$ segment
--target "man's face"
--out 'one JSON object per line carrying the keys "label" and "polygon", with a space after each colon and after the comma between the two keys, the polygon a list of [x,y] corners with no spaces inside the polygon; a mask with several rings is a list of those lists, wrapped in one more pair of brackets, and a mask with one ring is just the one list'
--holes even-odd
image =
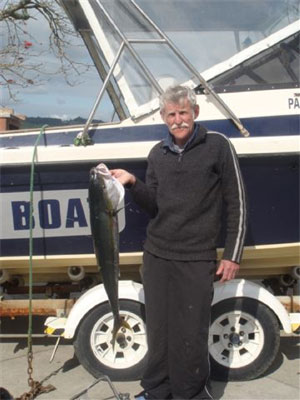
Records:
{"label": "man's face", "polygon": [[168,127],[170,132],[173,136],[176,144],[180,146],[184,145],[192,134],[194,127],[194,121],[199,113],[199,108],[198,104],[194,109],[187,98],[186,98],[179,103],[166,103],[164,108],[161,113],[161,117]]}

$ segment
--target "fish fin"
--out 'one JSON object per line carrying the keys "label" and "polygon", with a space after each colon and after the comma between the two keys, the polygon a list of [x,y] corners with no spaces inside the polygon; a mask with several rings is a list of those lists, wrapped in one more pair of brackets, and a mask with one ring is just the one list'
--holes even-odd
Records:
{"label": "fish fin", "polygon": [[130,203],[129,201],[127,204],[126,204],[122,207],[116,210],[114,213],[116,215],[122,210],[126,208]]}
{"label": "fish fin", "polygon": [[113,327],[112,336],[112,342],[111,340],[113,351],[114,351],[116,339],[117,339],[117,334],[120,328],[120,322],[118,318],[115,318]]}
{"label": "fish fin", "polygon": [[130,203],[127,203],[126,205],[116,210],[112,210],[106,209],[105,212],[111,217],[113,217],[117,216],[118,213],[127,207]]}
{"label": "fish fin", "polygon": [[107,209],[105,209],[105,211],[110,217],[114,217],[116,214],[117,213],[113,210]]}

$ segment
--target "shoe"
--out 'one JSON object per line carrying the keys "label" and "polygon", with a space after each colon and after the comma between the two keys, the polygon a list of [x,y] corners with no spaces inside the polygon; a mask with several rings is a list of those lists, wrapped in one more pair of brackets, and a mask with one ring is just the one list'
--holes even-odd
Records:
{"label": "shoe", "polygon": [[[153,397],[147,392],[144,391],[139,394],[135,396],[134,395],[135,400],[155,400],[153,399],[159,400]],[[170,395],[165,399],[171,399],[173,398],[172,395]]]}
{"label": "shoe", "polygon": [[135,400],[146,400],[151,399],[151,398],[147,392],[143,391],[142,392],[135,396],[134,397]]}

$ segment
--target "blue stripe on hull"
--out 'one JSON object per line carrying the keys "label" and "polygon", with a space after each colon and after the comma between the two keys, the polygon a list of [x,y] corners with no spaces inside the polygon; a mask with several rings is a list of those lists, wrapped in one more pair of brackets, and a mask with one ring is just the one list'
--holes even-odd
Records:
{"label": "blue stripe on hull", "polygon": [[[41,239],[34,239],[33,254],[41,256],[64,255],[89,254],[94,254],[93,246],[91,237],[83,236],[73,236],[75,237],[63,238],[59,237],[55,238],[47,238],[47,240]],[[10,257],[25,256],[29,255],[29,243],[28,239],[17,239],[13,240],[6,240],[0,241],[4,251],[1,250],[1,257]],[[142,251],[143,247],[140,239],[135,243],[131,242],[120,246],[120,252],[131,252]]]}
{"label": "blue stripe on hull", "polygon": [[[95,166],[95,163],[85,162],[86,163],[74,164],[75,165],[67,164],[54,165],[38,164],[35,165],[34,185],[34,191],[49,190],[87,189],[90,169]],[[6,166],[1,168],[1,183],[0,192],[5,193],[26,192],[29,190],[30,166]],[[147,163],[146,160],[143,161],[106,162],[106,164],[110,169],[117,168],[127,169],[135,172],[136,175],[144,178]]]}
{"label": "blue stripe on hull", "polygon": [[[299,217],[299,158],[295,155],[286,155],[284,156],[244,157],[239,160],[245,184],[248,200],[249,221],[246,242],[246,246],[263,244],[300,242]],[[87,189],[90,165],[90,162],[79,166],[64,165],[59,167],[55,166],[37,165],[35,177],[35,190],[53,191],[53,197],[62,190],[75,189]],[[125,199],[126,209],[126,225],[120,236],[120,252],[141,251],[145,240],[148,217],[132,201],[128,192]],[[34,240],[34,255],[72,254],[93,253],[92,243],[90,235],[78,236],[74,231],[73,236],[47,237]],[[22,168],[11,167],[2,169],[2,193],[12,199],[14,194],[29,191],[29,171]],[[11,237],[1,241],[1,256],[21,256],[28,255],[28,239],[15,239]],[[130,170],[143,180],[147,162],[133,162],[107,163],[110,168],[124,168]],[[222,247],[224,234],[222,233],[219,246]],[[11,218],[9,214],[4,218]],[[86,215],[87,221],[90,216]],[[4,228],[6,224],[4,220]]]}
{"label": "blue stripe on hull", "polygon": [[[110,143],[129,142],[152,141],[161,140],[166,136],[167,132],[165,125],[164,124],[154,125],[127,127],[115,127],[108,129],[91,129],[90,135],[94,143]],[[253,118],[245,118],[241,120],[245,127],[253,137],[258,136],[271,136],[294,135],[299,135],[300,127],[300,117],[296,115],[286,116],[259,117]],[[67,132],[65,126],[59,133],[45,133],[40,141],[40,146],[45,146],[58,145],[65,146],[72,145],[77,135],[80,131]],[[202,124],[210,130],[218,131],[224,133],[229,137],[241,137],[240,133],[230,120],[214,120],[210,121],[204,121]],[[8,148],[26,146],[33,146],[36,140],[36,133],[22,136],[12,135],[9,137],[0,137],[0,147]]]}

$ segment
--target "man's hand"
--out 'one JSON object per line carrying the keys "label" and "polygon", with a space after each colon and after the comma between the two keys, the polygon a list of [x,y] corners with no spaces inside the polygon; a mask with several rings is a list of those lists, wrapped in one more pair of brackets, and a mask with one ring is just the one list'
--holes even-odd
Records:
{"label": "man's hand", "polygon": [[227,260],[221,260],[217,271],[216,274],[217,275],[222,275],[222,276],[219,282],[223,282],[228,281],[235,278],[235,276],[239,269],[239,264],[235,263],[235,262]]}
{"label": "man's hand", "polygon": [[127,184],[132,185],[134,185],[136,181],[136,179],[134,175],[129,173],[128,171],[121,169],[112,169],[114,170],[110,170],[111,175],[117,179],[118,179],[120,183],[124,186]]}

